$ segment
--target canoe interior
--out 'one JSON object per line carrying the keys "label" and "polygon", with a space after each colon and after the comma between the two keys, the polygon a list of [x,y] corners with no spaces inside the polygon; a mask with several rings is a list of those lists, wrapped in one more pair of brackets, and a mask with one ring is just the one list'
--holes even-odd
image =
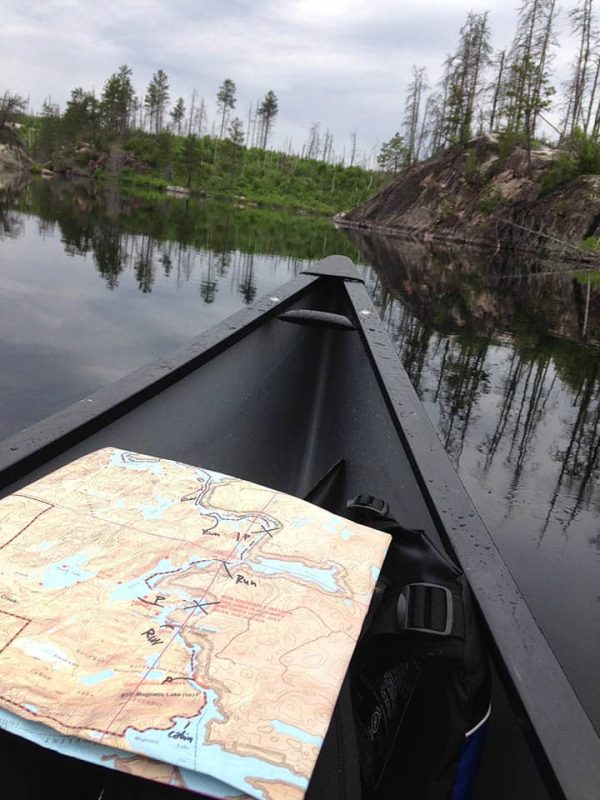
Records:
{"label": "canoe interior", "polygon": [[[231,474],[301,497],[341,458],[345,465],[345,485],[331,502],[332,510],[343,511],[345,499],[365,491],[387,499],[400,521],[410,527],[422,527],[437,539],[437,532],[366,354],[358,331],[328,330],[288,323],[272,318],[184,378],[99,431],[61,453],[26,477],[28,481],[90,451],[107,445],[167,458]],[[328,309],[340,314],[353,314],[343,292],[331,293],[328,286],[316,285],[291,307]],[[18,483],[5,489],[12,492]]]}
{"label": "canoe interior", "polygon": [[[196,369],[94,432],[63,449],[59,444],[50,457],[34,470],[2,489],[1,495],[14,491],[20,486],[84,454],[107,445],[180,461],[232,474],[303,498],[333,465],[343,459],[344,469],[325,503],[330,510],[343,514],[346,499],[365,492],[387,499],[398,520],[409,527],[423,528],[440,548],[446,546],[443,532],[429,505],[404,446],[396,418],[381,390],[381,376],[375,370],[359,330],[326,329],[281,321],[272,315],[225,347],[209,353]],[[545,798],[547,796],[499,682],[495,688],[499,713],[494,722],[480,780],[480,797]],[[330,278],[308,279],[304,289],[286,305],[287,309],[311,308],[347,316],[358,324],[361,310],[374,313],[373,307],[354,309],[343,282]],[[169,790],[112,775],[102,786],[118,785],[119,797],[170,797]],[[91,794],[106,774],[91,767],[73,766],[80,787],[73,795],[62,791],[62,797],[84,797],[81,780],[89,781]],[[37,748],[11,743],[8,751],[23,758],[38,758]],[[44,763],[60,764],[62,770],[66,760],[53,755],[43,755]]]}

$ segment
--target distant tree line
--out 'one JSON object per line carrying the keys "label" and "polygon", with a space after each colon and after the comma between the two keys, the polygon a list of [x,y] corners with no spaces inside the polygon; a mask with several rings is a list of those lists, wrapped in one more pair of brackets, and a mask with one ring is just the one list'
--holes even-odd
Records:
{"label": "distant tree line", "polygon": [[[523,0],[519,10],[515,33],[509,47],[494,53],[491,46],[488,12],[469,12],[460,33],[456,51],[445,58],[440,82],[429,91],[425,67],[414,67],[406,94],[403,120],[399,129],[381,148],[377,161],[381,169],[395,173],[454,144],[465,144],[476,135],[487,133],[501,134],[511,145],[520,144],[529,154],[545,122],[545,135],[553,128],[557,143],[576,151],[585,143],[598,144],[600,137],[600,27],[593,0],[580,0],[569,14],[572,33],[578,44],[576,57],[563,88],[566,92],[558,94],[551,80],[551,67],[558,44],[556,33],[558,10],[556,0]],[[561,121],[557,126],[548,119],[550,112]]]}
{"label": "distant tree line", "polygon": [[224,80],[216,95],[218,117],[210,130],[205,100],[193,92],[189,102],[189,112],[183,97],[177,97],[172,104],[169,78],[161,68],[154,74],[143,96],[138,96],[134,90],[132,69],[124,64],[107,79],[99,96],[80,87],[73,89],[62,114],[58,105],[49,99],[44,102],[39,117],[38,134],[36,144],[41,155],[48,154],[60,144],[84,140],[103,143],[122,140],[135,131],[159,134],[166,130],[177,135],[197,136],[210,135],[218,141],[228,138],[235,144],[267,148],[278,111],[278,101],[274,92],[269,90],[258,104],[246,135],[240,117],[230,118],[236,103],[236,84],[229,78]]}
{"label": "distant tree line", "polygon": [[[216,113],[211,123],[206,100],[194,90],[187,102],[180,96],[172,98],[169,76],[161,69],[157,70],[142,95],[135,92],[132,69],[124,64],[106,80],[99,96],[80,87],[73,89],[63,110],[49,98],[44,101],[40,112],[34,115],[36,122],[29,144],[39,159],[48,158],[59,146],[85,140],[103,146],[115,141],[122,141],[136,132],[142,132],[160,135],[166,132],[179,136],[211,137],[218,152],[220,142],[229,142],[235,147],[257,148],[265,152],[270,147],[279,107],[278,97],[273,90],[268,90],[262,98],[250,104],[246,120],[234,115],[237,103],[237,85],[231,78],[224,79],[216,94]],[[283,149],[287,154],[351,167],[358,163],[364,168],[370,167],[373,154],[358,153],[356,131],[350,132],[350,145],[338,153],[334,148],[333,136],[328,128],[322,135],[319,121],[310,125],[306,142],[295,153],[291,140],[287,140]],[[0,97],[0,138],[2,134],[3,111],[13,121],[24,114],[27,104],[23,97],[6,92],[3,105]],[[194,148],[193,142],[186,148],[190,157]]]}
{"label": "distant tree line", "polygon": [[[465,144],[475,136],[488,132],[502,135],[507,151],[518,144],[530,152],[536,141],[547,136],[552,128],[555,141],[572,153],[572,160],[563,164],[564,176],[585,169],[600,172],[600,27],[595,0],[579,0],[569,14],[571,30],[577,44],[576,56],[559,92],[552,82],[552,64],[558,45],[556,37],[557,0],[522,0],[511,45],[493,53],[488,12],[469,12],[459,32],[456,49],[444,61],[440,81],[431,86],[424,66],[413,66],[396,132],[381,147],[375,161],[381,171],[394,174],[454,144]],[[189,138],[184,147],[178,147],[177,159],[191,183],[202,137],[211,138],[215,160],[223,153],[231,160],[241,150],[254,148],[265,152],[270,148],[280,103],[273,89],[249,105],[246,117],[236,116],[237,85],[230,77],[223,80],[215,95],[216,113],[209,119],[209,103],[194,90],[188,100],[172,95],[169,78],[162,68],[155,72],[143,94],[135,92],[132,70],[124,64],[106,80],[100,95],[75,87],[63,110],[48,98],[29,130],[30,146],[41,161],[66,142],[87,141],[103,146],[142,133],[161,137],[168,158],[169,135]],[[345,143],[335,143],[333,133],[314,120],[301,147],[295,149],[288,138],[279,152],[333,165],[373,167],[377,148],[369,153],[358,151],[356,129]],[[28,105],[22,97],[6,92],[0,96],[0,140],[15,140],[17,123]]]}

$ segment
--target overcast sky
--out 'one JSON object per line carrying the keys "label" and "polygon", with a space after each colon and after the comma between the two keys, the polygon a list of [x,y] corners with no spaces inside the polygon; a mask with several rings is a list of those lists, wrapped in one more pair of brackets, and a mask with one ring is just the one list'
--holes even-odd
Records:
{"label": "overcast sky", "polygon": [[[518,2],[489,0],[291,0],[98,0],[0,0],[0,93],[6,89],[28,96],[37,110],[48,95],[62,106],[75,86],[101,91],[105,79],[123,63],[133,68],[136,88],[142,93],[153,73],[160,67],[169,75],[172,100],[181,94],[187,102],[194,86],[207,101],[210,117],[214,117],[216,91],[226,76],[237,82],[237,112],[246,126],[249,104],[271,89],[278,95],[280,112],[276,122],[274,144],[284,146],[290,139],[298,150],[306,139],[309,125],[317,120],[334,134],[334,148],[341,154],[344,142],[349,149],[349,131],[356,130],[361,148],[366,152],[377,147],[401,127],[404,97],[412,65],[426,66],[431,84],[439,79],[443,58],[457,47],[458,33],[468,11],[489,10],[494,50],[509,45],[514,29]],[[567,34],[566,12],[576,1],[563,2],[559,25],[560,46],[555,63],[558,72],[563,71],[574,48]]]}

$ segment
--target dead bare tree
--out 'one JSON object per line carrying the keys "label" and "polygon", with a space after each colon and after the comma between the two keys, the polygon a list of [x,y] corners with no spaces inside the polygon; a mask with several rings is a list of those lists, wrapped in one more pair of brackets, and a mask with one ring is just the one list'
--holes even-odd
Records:
{"label": "dead bare tree", "polygon": [[573,76],[569,84],[569,114],[565,128],[568,128],[570,137],[574,135],[576,129],[581,126],[585,131],[584,108],[584,101],[590,82],[590,61],[592,41],[592,0],[581,0],[580,5],[569,12],[572,32],[578,37],[579,42],[578,51],[574,67]]}
{"label": "dead bare tree", "polygon": [[427,87],[426,72],[425,67],[417,67],[413,65],[412,70],[412,79],[408,87],[405,105],[404,126],[404,139],[406,150],[406,165],[410,166],[418,160],[418,138],[422,96]]}

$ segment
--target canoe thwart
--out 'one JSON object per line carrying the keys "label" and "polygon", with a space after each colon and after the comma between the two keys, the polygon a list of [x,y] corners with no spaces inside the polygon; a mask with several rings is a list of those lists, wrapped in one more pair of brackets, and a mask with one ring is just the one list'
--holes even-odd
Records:
{"label": "canoe thwart", "polygon": [[356,330],[355,324],[346,316],[334,313],[310,309],[299,309],[285,312],[277,317],[279,320],[296,324],[322,328],[331,328],[341,330]]}

